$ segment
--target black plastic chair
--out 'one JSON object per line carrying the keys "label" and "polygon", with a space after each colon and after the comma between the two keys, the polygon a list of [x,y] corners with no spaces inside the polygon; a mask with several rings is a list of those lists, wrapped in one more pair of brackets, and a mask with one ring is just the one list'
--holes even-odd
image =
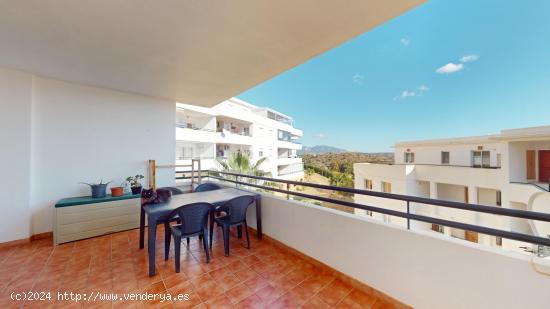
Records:
{"label": "black plastic chair", "polygon": [[[209,203],[195,203],[181,206],[174,210],[169,214],[165,223],[165,260],[168,260],[170,247],[171,235],[174,239],[175,253],[175,264],[176,272],[180,273],[180,262],[181,240],[184,236],[189,242],[189,237],[196,236],[202,236],[203,244],[208,264],[210,262],[209,247],[207,237],[208,230],[207,225],[209,213],[213,210],[214,206]],[[169,221],[173,219],[177,216],[181,222],[180,224],[170,225]]]}
{"label": "black plastic chair", "polygon": [[216,190],[223,188],[219,185],[214,183],[204,183],[199,185],[195,188],[194,192],[202,192]]}
{"label": "black plastic chair", "polygon": [[169,190],[172,194],[173,195],[179,195],[184,193],[184,191],[176,187],[162,187],[161,189]]}
{"label": "black plastic chair", "polygon": [[[249,206],[255,202],[255,197],[253,196],[247,195],[234,198],[228,201],[218,208],[216,208],[216,211],[223,211],[227,214],[221,217],[214,218],[215,223],[222,227],[224,243],[224,252],[225,256],[229,256],[229,237],[230,227],[237,226],[240,230],[244,225],[248,250],[250,247],[250,243],[247,223],[246,220],[246,213]],[[211,226],[210,233],[210,247],[212,247],[213,231],[213,226]]]}

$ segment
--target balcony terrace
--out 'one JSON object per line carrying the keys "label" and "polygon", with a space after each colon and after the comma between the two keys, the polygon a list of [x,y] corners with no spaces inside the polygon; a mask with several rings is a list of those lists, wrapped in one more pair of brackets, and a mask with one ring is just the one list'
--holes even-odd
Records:
{"label": "balcony terrace", "polygon": [[[98,300],[85,302],[86,307],[126,308],[130,307],[161,308],[291,308],[300,306],[304,308],[388,308],[400,306],[398,302],[380,293],[366,290],[340,278],[329,269],[272,240],[257,240],[253,237],[250,251],[244,248],[241,240],[234,235],[231,239],[232,252],[230,257],[224,257],[222,237],[215,237],[212,253],[213,258],[209,264],[205,263],[204,251],[201,244],[195,240],[181,249],[182,273],[175,273],[173,247],[169,258],[166,262],[163,255],[158,255],[157,274],[153,278],[147,275],[147,251],[138,249],[138,230],[133,230],[65,244],[53,247],[49,241],[37,241],[30,244],[0,250],[0,270],[3,280],[0,290],[1,295],[0,304],[3,308],[35,307],[42,308],[51,307],[59,308],[74,307],[80,304],[70,300],[33,301],[12,301],[8,292],[43,291],[55,294],[59,291],[70,293],[112,293],[121,297],[125,293],[160,293],[173,295],[188,294],[189,301],[174,301],[148,300],[143,301],[109,300]],[[164,240],[160,236],[156,241],[159,253],[163,252]]]}
{"label": "balcony terrace", "polygon": [[[239,175],[208,173],[200,176],[245,190],[260,189],[264,239],[252,239],[251,249],[245,249],[235,233],[231,235],[231,255],[223,256],[219,230],[215,234],[211,263],[204,263],[204,251],[195,239],[182,248],[182,273],[175,274],[173,246],[166,262],[162,257],[163,233],[149,240],[158,257],[153,265],[154,276],[149,277],[147,250],[139,250],[138,231],[133,229],[52,246],[52,233],[57,224],[53,205],[66,196],[89,196],[89,188],[79,183],[112,179],[117,186],[129,175],[144,174],[143,186],[174,186],[176,178],[193,177],[177,171],[174,147],[178,132],[204,134],[199,125],[174,128],[176,102],[187,102],[209,108],[347,41],[425,2],[421,0],[383,1],[316,2],[313,11],[311,2],[281,1],[235,1],[213,5],[208,1],[174,1],[156,2],[139,0],[131,1],[5,1],[0,3],[0,93],[2,133],[0,137],[4,165],[0,185],[4,190],[0,220],[0,307],[5,308],[212,308],[404,308],[548,308],[550,277],[544,274],[545,250],[539,250],[541,256],[518,254],[470,243],[433,232],[420,232],[305,202],[328,202],[349,208],[377,212],[411,221],[439,224],[529,243],[536,249],[550,246],[548,238],[512,231],[506,231],[412,213],[387,209],[303,193],[299,188],[306,186],[352,194],[376,195],[366,191]],[[548,214],[531,210],[507,209],[386,194],[377,195],[385,198],[530,220],[549,222]],[[103,293],[189,294],[187,301],[133,300],[129,301],[61,299],[56,292],[92,297]],[[255,221],[256,209],[249,209],[247,214],[251,233],[262,228]],[[127,207],[136,211],[127,217],[134,219],[141,208],[137,197],[129,197]],[[148,169],[145,163],[149,157],[168,164],[162,169]],[[301,145],[290,141],[278,141],[274,148],[301,149]],[[221,150],[222,157],[231,148],[228,141]],[[23,295],[44,298],[40,300],[20,299]],[[104,231],[112,233],[117,226],[107,226]],[[101,219],[103,211],[92,212]],[[280,186],[266,186],[270,181]]]}
{"label": "balcony terrace", "polygon": [[280,165],[285,165],[298,164],[302,164],[303,162],[302,158],[293,156],[295,157],[289,156],[291,157],[278,157],[277,160],[277,164]]}
{"label": "balcony terrace", "polygon": [[180,125],[176,125],[176,141],[185,141],[203,143],[212,143],[218,138],[218,134],[214,129],[198,128],[191,128],[184,126]]}

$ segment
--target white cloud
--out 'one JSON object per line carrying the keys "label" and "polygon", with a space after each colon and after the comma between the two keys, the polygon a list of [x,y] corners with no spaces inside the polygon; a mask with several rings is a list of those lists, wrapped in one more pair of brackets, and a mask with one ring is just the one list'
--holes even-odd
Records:
{"label": "white cloud", "polygon": [[405,46],[408,46],[410,42],[410,40],[406,38],[401,38],[400,41],[401,44]]}
{"label": "white cloud", "polygon": [[407,90],[402,91],[400,95],[393,98],[394,102],[396,100],[403,100],[411,97],[422,96],[424,92],[430,91],[428,90],[430,89],[428,86],[424,85],[420,85],[417,91],[413,91]]}
{"label": "white cloud", "polygon": [[354,84],[361,85],[363,84],[364,76],[361,75],[357,73],[354,76],[353,74],[352,80]]}
{"label": "white cloud", "polygon": [[321,139],[326,137],[326,135],[322,133],[316,133],[318,134],[314,134],[313,137],[317,138],[321,138]]}
{"label": "white cloud", "polygon": [[402,100],[406,99],[410,97],[414,97],[418,94],[416,92],[412,91],[404,90],[400,95],[393,98],[393,100]]}
{"label": "white cloud", "polygon": [[443,74],[451,74],[460,71],[464,69],[464,65],[462,63],[458,64],[456,64],[451,62],[441,67],[436,70],[436,73]]}
{"label": "white cloud", "polygon": [[416,96],[416,92],[412,91],[408,91],[406,90],[402,92],[401,97],[401,98],[406,99],[404,98],[412,97]]}
{"label": "white cloud", "polygon": [[477,55],[466,55],[462,57],[461,56],[460,61],[464,63],[469,62],[475,61],[479,59],[479,56]]}

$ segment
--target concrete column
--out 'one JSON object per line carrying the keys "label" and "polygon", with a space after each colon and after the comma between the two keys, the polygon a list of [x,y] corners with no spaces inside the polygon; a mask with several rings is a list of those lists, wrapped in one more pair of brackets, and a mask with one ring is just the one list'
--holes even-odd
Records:
{"label": "concrete column", "polygon": [[[468,202],[471,204],[479,204],[478,195],[478,188],[474,186],[469,186],[468,189]],[[483,222],[482,218],[483,214],[476,212],[475,214],[474,212],[472,223],[481,227]],[[490,239],[488,235],[478,234],[478,243],[483,244],[490,245]]]}
{"label": "concrete column", "polygon": [[[433,199],[438,199],[438,183],[436,182],[430,182],[430,198]],[[431,206],[433,207],[433,211],[432,215],[439,218],[440,217],[439,212],[439,206]],[[449,227],[443,226],[444,235],[450,236],[451,234],[451,228]]]}
{"label": "concrete column", "polygon": [[478,192],[477,187],[472,186],[468,186],[468,203],[473,204],[478,204]]}
{"label": "concrete column", "polygon": [[[438,199],[438,193],[437,182],[430,182],[430,198],[433,199]],[[438,206],[433,206],[433,215],[437,217],[439,213],[438,208]]]}

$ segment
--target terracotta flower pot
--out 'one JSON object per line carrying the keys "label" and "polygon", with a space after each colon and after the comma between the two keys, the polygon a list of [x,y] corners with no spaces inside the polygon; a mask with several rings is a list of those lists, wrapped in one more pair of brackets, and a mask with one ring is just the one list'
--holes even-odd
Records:
{"label": "terracotta flower pot", "polygon": [[123,187],[113,187],[109,189],[111,190],[111,196],[115,197],[122,196],[124,192],[123,191]]}

